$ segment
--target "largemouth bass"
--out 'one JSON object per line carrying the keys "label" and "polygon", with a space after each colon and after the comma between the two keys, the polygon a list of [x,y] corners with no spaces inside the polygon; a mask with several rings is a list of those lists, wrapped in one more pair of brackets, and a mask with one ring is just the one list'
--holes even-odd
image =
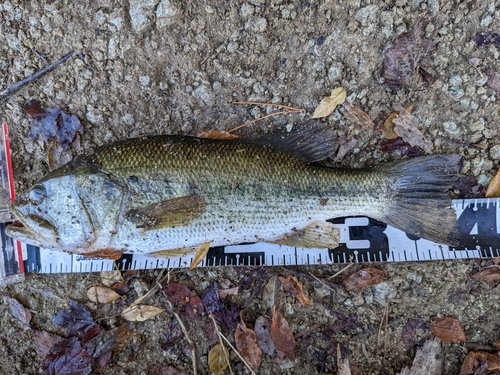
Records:
{"label": "largemouth bass", "polygon": [[456,178],[461,162],[459,155],[439,155],[416,158],[367,170],[336,169],[308,162],[318,160],[326,144],[311,145],[293,140],[284,146],[259,141],[202,139],[194,137],[165,135],[125,140],[100,147],[91,156],[81,156],[50,173],[14,202],[12,208],[20,223],[8,227],[7,234],[15,239],[45,248],[92,256],[118,258],[122,252],[135,252],[161,256],[175,256],[194,251],[204,245],[217,246],[253,242],[274,242],[306,247],[334,247],[338,245],[338,233],[327,220],[336,217],[364,215],[389,224],[408,233],[440,243],[454,243],[456,218],[447,192]]}

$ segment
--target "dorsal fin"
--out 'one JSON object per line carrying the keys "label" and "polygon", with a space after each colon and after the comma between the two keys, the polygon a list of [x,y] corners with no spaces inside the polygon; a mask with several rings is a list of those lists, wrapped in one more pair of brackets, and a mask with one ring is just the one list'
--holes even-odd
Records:
{"label": "dorsal fin", "polygon": [[245,137],[244,141],[259,145],[272,147],[289,154],[306,163],[312,163],[324,160],[334,155],[339,146],[337,134],[334,131],[318,121],[310,120],[302,124],[296,126],[295,124],[291,132],[282,131],[254,136]]}

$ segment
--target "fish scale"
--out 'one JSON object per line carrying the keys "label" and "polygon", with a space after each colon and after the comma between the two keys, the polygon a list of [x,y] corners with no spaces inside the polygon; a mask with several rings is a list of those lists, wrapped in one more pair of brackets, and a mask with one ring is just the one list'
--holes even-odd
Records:
{"label": "fish scale", "polygon": [[[205,243],[215,246],[261,241],[286,243],[297,240],[302,247],[335,246],[338,241],[326,220],[337,217],[365,215],[422,237],[446,243],[452,243],[456,218],[447,194],[460,167],[460,157],[456,155],[432,156],[390,164],[370,170],[336,169],[305,161],[324,158],[331,144],[328,137],[316,136],[313,144],[282,136],[258,139],[220,140],[164,135],[125,140],[99,147],[92,156],[82,156],[52,172],[16,201],[13,209],[22,224],[8,227],[9,234],[23,241],[47,248],[93,256],[118,257],[123,251],[165,256],[173,256],[194,251]],[[435,212],[426,209],[429,205],[436,208]]]}

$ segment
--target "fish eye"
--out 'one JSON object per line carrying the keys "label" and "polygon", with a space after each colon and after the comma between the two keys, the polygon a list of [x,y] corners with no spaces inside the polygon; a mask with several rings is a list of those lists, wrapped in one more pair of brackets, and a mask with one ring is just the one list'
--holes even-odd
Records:
{"label": "fish eye", "polygon": [[33,187],[29,194],[29,198],[31,202],[32,203],[36,205],[40,204],[43,200],[46,195],[45,190],[42,186],[37,186]]}

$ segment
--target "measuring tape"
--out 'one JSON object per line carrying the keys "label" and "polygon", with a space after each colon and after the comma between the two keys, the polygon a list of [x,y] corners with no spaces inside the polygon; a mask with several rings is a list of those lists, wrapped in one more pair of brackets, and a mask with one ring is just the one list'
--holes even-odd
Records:
{"label": "measuring tape", "polygon": [[[333,249],[309,249],[263,243],[245,244],[211,248],[200,266],[244,266],[307,265],[334,264],[354,262],[383,262],[500,257],[500,198],[453,200],[452,204],[457,213],[459,234],[459,246],[453,247],[439,244],[407,234],[400,230],[367,217],[336,218],[330,221],[340,229],[340,246]],[[0,223],[2,250],[0,257],[0,285],[24,280],[24,272],[51,273],[68,273],[150,269],[190,267],[193,259],[192,254],[174,258],[156,258],[140,254],[125,254],[119,259],[115,261],[98,258],[93,258],[56,251],[52,251],[20,243],[6,236],[5,229],[9,223]],[[12,176],[6,124],[4,124],[3,144],[0,163],[3,189],[10,189],[12,200],[13,196]],[[12,218],[5,213],[4,217]],[[2,214],[0,206],[0,219]]]}

